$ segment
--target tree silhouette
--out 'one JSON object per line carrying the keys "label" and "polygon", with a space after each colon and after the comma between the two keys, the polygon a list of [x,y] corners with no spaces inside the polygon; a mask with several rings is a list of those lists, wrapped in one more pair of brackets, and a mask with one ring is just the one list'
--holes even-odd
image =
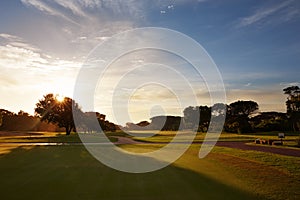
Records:
{"label": "tree silhouette", "polygon": [[35,113],[38,117],[40,117],[42,121],[44,121],[55,123],[60,127],[65,128],[66,134],[66,135],[70,135],[71,131],[75,131],[75,126],[73,118],[73,112],[79,115],[83,114],[77,103],[72,99],[68,97],[64,97],[63,101],[58,101],[56,97],[52,94],[47,94],[36,104]]}
{"label": "tree silhouette", "polygon": [[283,89],[284,93],[288,95],[286,103],[287,109],[287,114],[292,124],[293,130],[295,131],[300,128],[300,88],[297,86],[291,86]]}
{"label": "tree silhouette", "polygon": [[259,108],[257,103],[253,101],[239,101],[241,100],[234,102],[229,105],[227,116],[227,125],[230,125],[233,129],[236,128],[237,128],[237,132],[242,133],[247,132],[251,132],[252,130],[251,126],[249,122],[249,116],[259,109],[257,108]]}

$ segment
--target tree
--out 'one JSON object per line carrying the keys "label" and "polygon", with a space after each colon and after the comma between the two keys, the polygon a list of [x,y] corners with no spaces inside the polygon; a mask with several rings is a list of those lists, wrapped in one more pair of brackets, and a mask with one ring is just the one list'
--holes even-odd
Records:
{"label": "tree", "polygon": [[7,127],[5,127],[7,120],[7,118],[10,117],[15,116],[15,113],[9,111],[4,109],[0,109],[0,126],[2,131],[4,127],[5,128]]}
{"label": "tree", "polygon": [[[250,126],[249,120],[249,116],[259,109],[257,108],[259,108],[257,103],[253,101],[239,101],[241,100],[234,102],[229,105],[227,124],[231,126],[232,127],[237,128],[237,132],[241,133],[245,132],[249,132],[252,131],[251,124]],[[229,123],[230,121],[230,125]]]}
{"label": "tree", "polygon": [[286,113],[274,112],[261,112],[260,114],[250,119],[250,122],[255,131],[282,131],[289,130],[288,122]]}
{"label": "tree", "polygon": [[177,131],[183,128],[182,126],[183,124],[183,118],[178,116],[155,116],[149,119],[151,119],[151,122],[149,126],[155,130],[170,131]]}
{"label": "tree", "polygon": [[59,127],[64,128],[65,128],[66,134],[66,135],[70,135],[71,131],[75,131],[75,126],[73,118],[73,112],[74,112],[79,115],[83,114],[77,103],[72,99],[68,97],[63,97],[65,98],[61,101],[58,100],[57,97],[52,94],[46,94],[43,99],[39,100],[39,101],[36,105],[35,112],[36,116],[40,117],[42,121],[45,121],[49,123],[56,123]]}
{"label": "tree", "polygon": [[300,88],[297,86],[291,86],[283,89],[284,93],[288,95],[286,103],[287,109],[287,114],[289,118],[292,125],[294,131],[295,131],[299,130],[300,126]]}
{"label": "tree", "polygon": [[196,128],[198,129],[199,118],[200,114],[198,107],[188,106],[190,107],[185,108],[183,112],[184,116],[184,118],[185,128],[192,129]]}
{"label": "tree", "polygon": [[202,132],[206,132],[208,129],[211,118],[211,107],[205,106],[200,106],[198,107],[200,115],[198,127],[198,131]]}
{"label": "tree", "polygon": [[25,112],[22,110],[20,110],[17,115],[20,116],[30,116],[29,113]]}

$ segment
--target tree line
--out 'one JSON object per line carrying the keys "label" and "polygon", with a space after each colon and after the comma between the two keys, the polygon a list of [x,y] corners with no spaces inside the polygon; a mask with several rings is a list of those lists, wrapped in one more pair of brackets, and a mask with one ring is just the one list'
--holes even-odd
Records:
{"label": "tree line", "polygon": [[[245,101],[239,100],[228,105],[220,103],[215,104],[212,106],[189,106],[183,110],[183,117],[175,116],[155,116],[151,118],[151,122],[143,121],[136,124],[132,123],[127,123],[125,128],[130,130],[145,129],[176,130],[183,129],[195,129],[201,132],[206,132],[211,122],[211,118],[226,117],[223,130],[227,132],[240,133],[244,133],[260,131],[300,131],[300,88],[297,86],[291,86],[282,90],[287,96],[286,106],[287,108],[287,113],[273,112],[259,112],[259,107],[257,103],[253,101]],[[36,103],[35,115],[31,116],[27,113],[21,111],[17,114],[4,109],[0,109],[0,130],[5,130],[10,131],[14,130],[35,131],[62,131],[63,128],[68,136],[72,131],[77,132],[99,132],[99,125],[102,131],[115,131],[119,129],[119,126],[105,119],[105,115],[98,112],[83,112],[80,107],[73,99],[66,97],[60,102],[54,94],[47,94]],[[76,127],[73,118],[73,112],[80,118],[80,125]],[[98,123],[94,123],[96,118]]]}
{"label": "tree line", "polygon": [[[99,124],[103,131],[115,131],[120,128],[113,123],[112,123],[107,120],[105,120],[106,116],[97,112],[83,112],[77,103],[72,99],[68,97],[64,97],[60,102],[54,94],[47,94],[36,104],[35,115],[31,116],[27,113],[21,111],[17,114],[4,109],[0,109],[0,130],[5,131],[65,131],[67,136],[72,132],[90,132],[88,133],[99,131]],[[81,121],[80,125],[77,127],[75,127],[75,123],[73,117],[73,113],[80,117]],[[98,122],[97,124],[93,124],[95,117]],[[76,130],[78,128],[81,130]]]}
{"label": "tree line", "polygon": [[21,110],[17,113],[12,112],[4,109],[0,109],[0,131],[45,131],[52,132],[65,131],[55,124],[51,123],[44,122],[38,117],[29,115],[29,114]]}
{"label": "tree line", "polygon": [[[298,86],[291,86],[283,89],[283,93],[287,95],[287,99],[286,103],[287,109],[287,113],[275,112],[259,112],[259,106],[257,102],[251,101],[246,101],[238,100],[228,105],[219,103],[215,104],[212,106],[190,106],[184,109],[183,113],[183,117],[171,116],[158,116],[151,118],[151,123],[141,122],[137,124],[127,123],[126,126],[129,129],[152,129],[156,127],[162,127],[162,130],[194,129],[200,132],[207,132],[212,117],[225,117],[225,121],[223,130],[227,132],[238,133],[244,133],[264,131],[300,131],[300,90]],[[164,126],[161,122],[165,122]]]}

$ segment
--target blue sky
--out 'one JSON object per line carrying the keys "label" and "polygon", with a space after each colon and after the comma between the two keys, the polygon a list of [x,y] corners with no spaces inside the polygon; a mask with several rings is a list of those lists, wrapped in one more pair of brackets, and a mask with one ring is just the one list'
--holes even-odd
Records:
{"label": "blue sky", "polygon": [[[165,0],[150,1],[130,0],[126,1],[118,0],[75,0],[71,1],[57,0],[5,0],[0,2],[0,107],[8,109],[16,112],[21,109],[33,114],[34,105],[44,94],[51,92],[69,96],[73,95],[74,82],[79,69],[91,50],[101,42],[108,39],[117,33],[139,27],[162,27],[172,29],[186,34],[201,44],[210,55],[217,65],[224,80],[227,96],[227,102],[230,103],[238,99],[253,100],[259,102],[261,111],[285,111],[285,97],[282,93],[283,88],[292,84],[299,84],[300,64],[300,2],[296,0],[264,0],[259,1],[251,0]],[[148,117],[141,112],[134,116],[134,122]],[[109,117],[108,103],[103,103],[107,107],[99,108],[100,112],[105,112]],[[166,110],[167,114],[180,114],[178,109],[172,110]],[[208,100],[203,100],[203,104],[209,104]]]}

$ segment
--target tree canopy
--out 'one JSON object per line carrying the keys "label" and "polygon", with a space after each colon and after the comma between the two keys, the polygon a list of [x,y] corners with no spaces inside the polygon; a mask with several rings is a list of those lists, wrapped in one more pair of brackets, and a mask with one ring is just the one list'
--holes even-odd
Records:
{"label": "tree canopy", "polygon": [[51,94],[46,94],[43,99],[39,100],[39,101],[36,105],[35,112],[36,116],[40,117],[42,121],[44,121],[55,123],[60,127],[61,127],[65,128],[66,134],[66,136],[70,134],[72,130],[75,131],[75,126],[73,118],[73,111],[79,114],[83,113],[82,112],[77,103],[72,99],[68,97],[64,97],[64,99],[59,101],[56,97],[55,95]]}
{"label": "tree canopy", "polygon": [[287,114],[289,118],[294,131],[299,130],[300,128],[300,88],[297,86],[290,86],[288,87],[283,89],[284,94],[288,94],[286,103],[287,109]]}
{"label": "tree canopy", "polygon": [[256,102],[252,101],[243,101],[239,100],[239,101],[234,102],[229,105],[230,110],[230,114],[236,116],[241,116],[250,117],[248,116],[254,113],[254,112],[258,110],[258,104]]}

